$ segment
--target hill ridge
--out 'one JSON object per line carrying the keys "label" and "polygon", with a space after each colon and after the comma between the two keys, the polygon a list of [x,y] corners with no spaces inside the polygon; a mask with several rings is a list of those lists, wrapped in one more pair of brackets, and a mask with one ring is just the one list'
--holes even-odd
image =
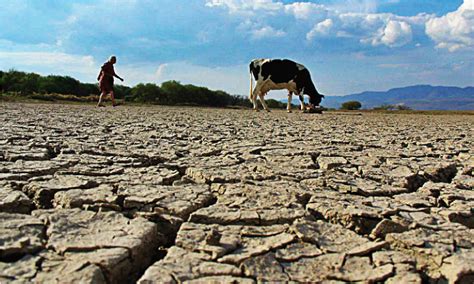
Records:
{"label": "hill ridge", "polygon": [[352,101],[358,101],[362,103],[362,108],[368,109],[380,106],[384,104],[402,104],[416,110],[474,110],[474,87],[470,86],[463,87],[449,86],[435,86],[426,84],[392,88],[386,91],[366,91],[343,96],[326,96],[322,103],[323,106],[331,108],[339,108],[343,102]]}

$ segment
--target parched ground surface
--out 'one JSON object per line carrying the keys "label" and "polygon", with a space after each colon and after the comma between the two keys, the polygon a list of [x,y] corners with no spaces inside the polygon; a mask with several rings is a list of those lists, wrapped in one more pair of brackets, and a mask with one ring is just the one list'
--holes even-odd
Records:
{"label": "parched ground surface", "polygon": [[417,283],[430,282],[472,283],[474,279],[474,130],[474,116],[325,113],[321,115],[283,112],[255,113],[249,110],[149,107],[94,108],[90,106],[55,105],[0,104],[0,282],[81,283],[226,282],[252,283],[260,281]]}

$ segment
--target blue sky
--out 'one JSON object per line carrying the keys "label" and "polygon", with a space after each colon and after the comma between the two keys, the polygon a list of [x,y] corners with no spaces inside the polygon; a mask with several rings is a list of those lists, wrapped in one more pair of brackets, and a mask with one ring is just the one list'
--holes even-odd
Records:
{"label": "blue sky", "polygon": [[[416,84],[463,86],[474,85],[474,0],[447,0],[439,1],[417,0],[327,0],[315,1],[261,0],[101,0],[94,1],[38,0],[0,0],[0,70],[14,69],[46,75],[50,74],[69,75],[85,82],[94,82],[100,66],[112,54],[117,56],[116,72],[126,79],[124,84],[131,86],[141,82],[160,83],[171,79],[221,90],[234,94],[248,95],[249,89],[248,63],[255,58],[290,58],[307,66],[319,91],[329,95],[343,95],[368,90],[380,90]],[[271,98],[285,97],[283,92],[272,92]]]}

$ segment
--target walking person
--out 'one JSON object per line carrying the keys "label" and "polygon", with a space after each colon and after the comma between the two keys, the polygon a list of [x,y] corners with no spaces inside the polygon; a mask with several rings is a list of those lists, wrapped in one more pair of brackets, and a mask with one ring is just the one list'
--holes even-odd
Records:
{"label": "walking person", "polygon": [[115,73],[113,65],[116,63],[116,56],[111,56],[107,62],[102,65],[101,70],[99,74],[97,79],[99,82],[99,87],[101,92],[97,106],[100,107],[106,107],[102,103],[103,96],[110,94],[113,106],[116,106],[114,95],[114,87],[113,89],[114,77],[115,77],[122,81],[124,80],[120,76]]}

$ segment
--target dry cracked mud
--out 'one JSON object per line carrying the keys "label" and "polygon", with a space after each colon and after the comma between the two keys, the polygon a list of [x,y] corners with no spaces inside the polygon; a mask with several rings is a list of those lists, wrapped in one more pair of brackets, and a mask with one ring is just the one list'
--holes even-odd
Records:
{"label": "dry cracked mud", "polygon": [[255,113],[249,110],[164,107],[139,107],[97,108],[76,105],[0,104],[0,283],[60,283],[71,282],[92,283],[219,283],[223,282],[248,283],[267,281],[314,282],[417,283],[472,283],[474,279],[474,115],[385,114],[361,113],[288,114],[281,111]]}

